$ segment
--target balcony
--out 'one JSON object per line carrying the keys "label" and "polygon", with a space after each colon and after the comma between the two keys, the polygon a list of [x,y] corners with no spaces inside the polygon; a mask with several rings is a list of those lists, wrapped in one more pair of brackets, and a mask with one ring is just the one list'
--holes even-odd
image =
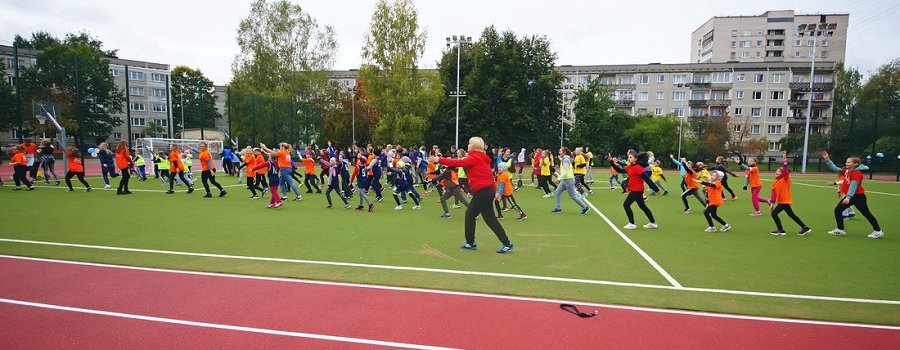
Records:
{"label": "balcony", "polygon": [[691,89],[692,88],[697,88],[701,89],[706,88],[710,88],[711,84],[712,83],[708,82],[695,81],[690,84]]}
{"label": "balcony", "polygon": [[[789,107],[794,108],[806,108],[808,104],[808,99],[803,99],[799,100],[795,99],[796,100],[788,100]],[[814,98],[813,103],[813,108],[824,108],[829,107],[832,103],[832,101],[823,99],[815,100]]]}
{"label": "balcony", "polygon": [[613,90],[634,90],[636,86],[635,84],[612,84],[611,86]]}
{"label": "balcony", "polygon": [[636,102],[632,99],[624,99],[622,100],[616,100],[616,107],[633,107],[635,103]]}
{"label": "balcony", "polygon": [[[834,82],[814,82],[813,85],[813,91],[829,91],[834,89]],[[805,91],[809,91],[809,82],[791,82],[789,85],[790,89],[795,90]]]}
{"label": "balcony", "polygon": [[730,90],[734,84],[730,83],[711,83],[710,85],[710,89],[713,90]]}
{"label": "balcony", "polygon": [[769,51],[782,51],[786,48],[785,47],[784,45],[768,45],[770,46],[766,46],[766,50]]}
{"label": "balcony", "polygon": [[707,102],[710,107],[725,107],[730,106],[732,101],[729,99],[714,100],[716,99],[712,100],[708,100]]}
{"label": "balcony", "polygon": [[708,105],[709,100],[702,100],[693,99],[689,100],[689,106],[694,107],[705,107],[709,105],[709,103]]}

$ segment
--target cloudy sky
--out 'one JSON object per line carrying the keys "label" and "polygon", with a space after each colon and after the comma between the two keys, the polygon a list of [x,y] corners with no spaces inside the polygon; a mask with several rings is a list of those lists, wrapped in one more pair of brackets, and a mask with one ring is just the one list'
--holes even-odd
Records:
{"label": "cloudy sky", "polygon": [[[446,35],[463,34],[476,38],[485,27],[493,24],[500,30],[510,29],[520,35],[541,34],[549,37],[558,56],[558,64],[684,63],[690,60],[690,33],[714,15],[758,15],[768,10],[789,9],[804,13],[850,13],[850,30],[848,36],[847,62],[865,74],[900,56],[900,20],[900,3],[895,0],[821,1],[667,1],[653,0],[616,2],[612,4],[602,1],[479,0],[434,1],[418,0],[417,4],[421,24],[428,33],[428,45],[421,65],[434,68],[443,50]],[[120,58],[140,60],[199,68],[217,84],[226,84],[231,78],[231,63],[237,50],[235,37],[238,23],[249,12],[249,0],[193,0],[189,1],[147,0],[0,0],[0,44],[10,45],[15,34],[29,35],[33,32],[43,30],[58,36],[71,32],[86,30],[105,42],[107,49],[118,49]],[[374,0],[294,0],[321,23],[335,27],[339,44],[335,69],[347,69],[359,66],[361,48],[374,6]]]}

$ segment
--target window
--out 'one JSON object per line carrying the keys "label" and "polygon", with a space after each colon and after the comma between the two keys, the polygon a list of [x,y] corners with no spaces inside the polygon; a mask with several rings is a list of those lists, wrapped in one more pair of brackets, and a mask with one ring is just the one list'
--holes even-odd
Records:
{"label": "window", "polygon": [[132,126],[146,126],[146,119],[144,118],[131,118],[131,122]]}
{"label": "window", "polygon": [[677,117],[683,117],[685,116],[683,108],[674,108],[673,110],[673,114]]}
{"label": "window", "polygon": [[730,52],[730,59],[736,59],[736,52],[732,52],[734,51]]}
{"label": "window", "polygon": [[564,83],[567,84],[572,84],[573,81],[571,77],[567,76],[564,79]]}
{"label": "window", "polygon": [[763,91],[753,91],[752,94],[752,99],[755,100],[762,100],[763,93],[761,92]]}
{"label": "window", "polygon": [[166,119],[154,119],[153,122],[157,125],[161,127],[167,127],[168,125],[168,120]]}
{"label": "window", "polygon": [[816,83],[820,83],[825,82],[825,76],[823,75],[815,75],[813,81]]}
{"label": "window", "polygon": [[640,84],[648,84],[649,82],[649,76],[647,75],[640,75],[639,78]]}
{"label": "window", "polygon": [[743,51],[742,54],[742,58],[750,58],[750,52],[748,51]]}
{"label": "window", "polygon": [[751,41],[747,40],[745,41],[741,41],[741,47],[746,48],[747,48],[751,47]]}
{"label": "window", "polygon": [[772,83],[784,83],[787,81],[786,76],[786,74],[782,73],[774,73],[776,74],[772,74]]}
{"label": "window", "polygon": [[687,75],[685,74],[677,74],[673,76],[673,83],[676,84],[683,84],[687,82]]}
{"label": "window", "polygon": [[792,78],[792,82],[799,83],[805,82],[803,76],[798,75],[794,75]]}
{"label": "window", "polygon": [[746,37],[751,36],[751,31],[749,30],[744,30],[743,32],[743,36]]}
{"label": "window", "polygon": [[731,81],[731,73],[729,72],[714,72],[711,76],[711,82],[714,83],[730,83]]}
{"label": "window", "polygon": [[781,149],[781,147],[780,142],[771,142],[767,143],[769,144],[768,150],[771,151],[780,151]]}
{"label": "window", "polygon": [[643,115],[647,115],[647,108],[640,108],[637,110],[637,114],[643,116]]}
{"label": "window", "polygon": [[743,99],[744,97],[744,91],[735,91],[735,98],[738,99]]}
{"label": "window", "polygon": [[742,116],[743,114],[743,108],[739,107],[735,107],[734,110],[734,115],[738,116]]}
{"label": "window", "polygon": [[131,102],[130,105],[130,109],[133,111],[145,111],[145,107],[144,103],[140,102]]}
{"label": "window", "polygon": [[769,116],[772,117],[782,117],[784,116],[784,112],[783,108],[770,108],[769,111]]}
{"label": "window", "polygon": [[761,57],[761,52],[759,51],[758,50],[755,54],[757,58]]}
{"label": "window", "polygon": [[691,110],[691,116],[699,117],[704,115],[706,111],[705,109],[698,109],[696,108]]}
{"label": "window", "polygon": [[784,100],[784,91],[772,91],[771,94],[771,100]]}
{"label": "window", "polygon": [[814,50],[808,50],[807,55],[808,58],[810,58],[814,57],[815,53],[814,55]]}
{"label": "window", "polygon": [[760,125],[756,124],[752,125],[751,126],[750,133],[753,134],[760,134]]}
{"label": "window", "polygon": [[751,116],[754,117],[761,117],[761,108],[751,108]]}
{"label": "window", "polygon": [[144,73],[139,71],[129,71],[129,80],[138,80],[143,81],[144,79]]}
{"label": "window", "polygon": [[639,101],[648,101],[649,94],[650,93],[645,91],[639,93]]}
{"label": "window", "polygon": [[734,48],[737,47],[737,41],[731,41],[730,43],[730,47]]}
{"label": "window", "polygon": [[824,51],[824,49],[821,53],[821,58],[827,58],[827,51]]}
{"label": "window", "polygon": [[827,47],[828,45],[828,41],[829,40],[826,39],[822,40],[822,45],[823,47]]}
{"label": "window", "polygon": [[763,41],[761,40],[757,40],[756,43],[756,47],[762,47]]}
{"label": "window", "polygon": [[15,86],[16,84],[16,78],[13,76],[9,76],[8,78],[8,82],[11,86]]}
{"label": "window", "polygon": [[109,68],[110,75],[114,77],[118,77],[120,74],[119,70],[117,69],[111,68],[110,70]]}
{"label": "window", "polygon": [[632,80],[633,81],[631,76],[626,76],[628,77],[619,77],[618,80],[618,84],[632,84]]}
{"label": "window", "polygon": [[735,29],[734,28],[731,32],[731,36],[733,36],[733,37],[738,35],[738,31]]}
{"label": "window", "polygon": [[710,112],[710,116],[716,117],[720,117],[724,115],[724,109],[711,109]]}
{"label": "window", "polygon": [[706,100],[707,98],[706,92],[704,91],[693,91],[691,97],[692,100]]}
{"label": "window", "polygon": [[800,47],[804,46],[802,44],[802,40],[799,40],[799,39],[795,41],[795,46]]}
{"label": "window", "polygon": [[666,76],[663,74],[659,74],[657,77],[657,81],[658,83],[662,83],[666,81]]}
{"label": "window", "polygon": [[672,100],[675,101],[684,101],[686,93],[683,91],[675,91],[674,93],[673,91]]}
{"label": "window", "polygon": [[754,74],[753,78],[753,82],[756,83],[763,83],[764,81],[764,74]]}
{"label": "window", "polygon": [[656,92],[656,99],[659,100],[663,100],[664,98],[664,92],[660,91]]}
{"label": "window", "polygon": [[155,82],[165,82],[166,78],[166,76],[165,74],[157,73],[151,73],[151,80]]}
{"label": "window", "polygon": [[600,85],[608,85],[612,84],[612,80],[613,81],[611,77],[602,77],[600,80]]}
{"label": "window", "polygon": [[737,81],[741,82],[744,81],[745,81],[745,74],[741,73],[737,75]]}
{"label": "window", "polygon": [[617,100],[629,100],[629,101],[634,99],[633,94],[635,93],[631,90],[620,90],[618,91],[617,92]]}
{"label": "window", "polygon": [[815,46],[815,40],[811,39],[809,41],[808,39],[807,46],[811,47]]}
{"label": "window", "polygon": [[580,76],[579,79],[579,84],[586,85],[589,83],[590,77],[588,76]]}
{"label": "window", "polygon": [[768,125],[768,134],[781,134],[782,132],[782,125]]}
{"label": "window", "polygon": [[154,103],[153,105],[153,109],[151,109],[155,112],[166,112],[167,110],[167,106],[166,104],[158,103]]}
{"label": "window", "polygon": [[801,57],[802,53],[800,51],[796,51],[795,53],[795,57],[799,57],[797,58]]}
{"label": "window", "polygon": [[162,97],[162,98],[166,97],[166,91],[165,89],[157,88],[153,88],[152,91],[152,96],[157,97]]}
{"label": "window", "polygon": [[112,138],[116,140],[122,139],[122,133],[120,132],[116,132],[111,136],[113,136]]}
{"label": "window", "polygon": [[660,116],[664,114],[663,112],[663,108],[656,108],[655,111],[655,115]]}
{"label": "window", "polygon": [[734,132],[741,132],[742,130],[742,126],[741,124],[737,124],[735,125],[734,126]]}
{"label": "window", "polygon": [[130,87],[129,94],[129,95],[134,96],[143,96],[144,94],[144,88],[142,87]]}

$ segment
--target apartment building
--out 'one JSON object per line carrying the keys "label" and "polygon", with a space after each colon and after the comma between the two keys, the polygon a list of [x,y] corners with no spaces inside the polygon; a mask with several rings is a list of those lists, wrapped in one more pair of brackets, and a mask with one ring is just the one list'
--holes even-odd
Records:
{"label": "apartment building", "polygon": [[[131,140],[144,137],[166,137],[171,123],[171,104],[167,97],[167,91],[170,95],[170,66],[166,64],[115,58],[109,58],[109,73],[113,78],[117,87],[125,93],[129,100],[122,112],[114,115],[123,121],[121,125],[113,128],[112,132],[109,136],[110,141],[127,138],[129,123],[131,127]],[[4,63],[6,74],[9,78],[5,82],[15,86],[14,69],[17,63],[21,69],[35,65],[38,51],[29,49],[18,49],[19,61],[15,60],[13,47],[0,45],[0,59]],[[0,141],[4,144],[14,142],[19,138],[18,129],[13,131],[0,133]],[[153,124],[160,126],[166,132],[152,134],[144,130]],[[57,136],[55,132],[48,131],[36,136],[44,138],[53,138]],[[23,109],[30,109],[30,102],[23,101]],[[94,141],[88,138],[88,142]],[[126,90],[126,79],[128,87]]]}
{"label": "apartment building", "polygon": [[798,14],[791,10],[769,11],[757,16],[719,16],[711,18],[692,33],[691,44],[690,63],[754,62],[809,62],[814,55],[817,60],[840,62],[845,60],[846,43],[849,20],[849,14],[830,13],[824,14]]}

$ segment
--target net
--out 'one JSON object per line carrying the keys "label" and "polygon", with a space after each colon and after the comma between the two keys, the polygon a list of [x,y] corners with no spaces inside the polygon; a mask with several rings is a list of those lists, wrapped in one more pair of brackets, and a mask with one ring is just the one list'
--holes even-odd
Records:
{"label": "net", "polygon": [[135,140],[134,148],[135,152],[143,156],[148,167],[152,168],[152,163],[153,155],[162,152],[168,153],[171,145],[178,145],[183,155],[190,155],[196,159],[199,154],[199,144],[206,141],[210,153],[217,159],[223,150],[223,142],[215,140],[179,139],[157,138],[139,138]]}

